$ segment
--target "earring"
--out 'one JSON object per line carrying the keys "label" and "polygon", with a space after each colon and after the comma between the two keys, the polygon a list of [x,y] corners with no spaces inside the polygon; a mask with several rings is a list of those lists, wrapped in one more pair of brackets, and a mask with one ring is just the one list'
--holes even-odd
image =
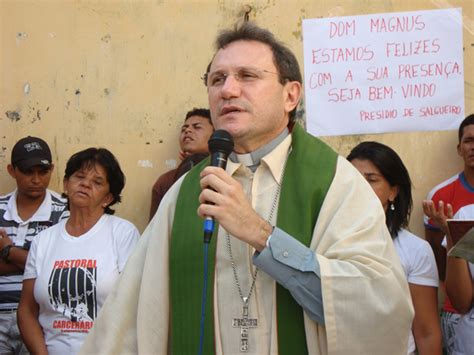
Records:
{"label": "earring", "polygon": [[390,210],[393,211],[395,210],[395,207],[393,202],[391,202],[390,205]]}

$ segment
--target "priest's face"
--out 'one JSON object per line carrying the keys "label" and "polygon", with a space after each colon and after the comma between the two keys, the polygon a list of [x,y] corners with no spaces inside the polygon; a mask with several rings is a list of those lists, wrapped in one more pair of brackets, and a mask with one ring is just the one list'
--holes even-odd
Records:
{"label": "priest's face", "polygon": [[236,153],[247,153],[255,150],[269,142],[281,133],[287,125],[289,120],[289,112],[295,108],[299,100],[301,85],[295,82],[280,83],[278,72],[273,60],[273,54],[269,45],[256,41],[240,40],[231,43],[217,52],[210,67],[207,81],[209,104],[212,119],[215,129],[225,129],[234,137]]}

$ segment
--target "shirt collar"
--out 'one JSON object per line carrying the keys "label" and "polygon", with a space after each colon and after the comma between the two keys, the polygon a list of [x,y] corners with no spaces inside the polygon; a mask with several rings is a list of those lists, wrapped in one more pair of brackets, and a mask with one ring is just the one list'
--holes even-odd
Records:
{"label": "shirt collar", "polygon": [[[282,173],[290,148],[291,148],[292,136],[286,130],[286,133],[274,139],[279,142],[275,145],[271,145],[274,147],[264,156],[259,161],[264,163],[256,166],[257,167],[263,165],[269,169],[274,179],[279,183],[281,183]],[[240,162],[234,162],[230,159],[227,166],[227,171],[231,176],[234,175],[239,168],[243,168],[246,166]],[[284,138],[282,140],[278,139],[281,136]]]}
{"label": "shirt collar", "polygon": [[4,218],[7,220],[12,220],[18,223],[33,221],[39,222],[48,221],[50,220],[51,212],[51,205],[52,201],[50,191],[46,190],[45,198],[37,210],[31,218],[27,221],[23,221],[18,215],[17,202],[17,195],[18,193],[17,188],[11,195],[7,205],[7,209]]}
{"label": "shirt collar", "polygon": [[283,132],[278,135],[278,136],[268,143],[254,151],[246,154],[239,154],[232,152],[229,157],[231,161],[240,163],[249,168],[253,173],[258,168],[263,157],[264,157],[276,148],[290,133],[286,127]]}

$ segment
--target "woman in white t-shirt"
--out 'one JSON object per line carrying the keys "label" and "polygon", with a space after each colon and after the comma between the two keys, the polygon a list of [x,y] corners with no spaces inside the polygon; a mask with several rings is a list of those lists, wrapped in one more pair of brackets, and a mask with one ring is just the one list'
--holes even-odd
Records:
{"label": "woman in white t-shirt", "polygon": [[414,354],[416,350],[421,355],[434,355],[441,354],[441,332],[437,306],[438,273],[433,252],[427,242],[404,229],[408,224],[412,206],[411,181],[407,170],[397,153],[387,146],[376,142],[362,142],[352,150],[347,159],[362,173],[380,200],[386,213],[386,222],[407,278],[415,311],[415,315],[409,340],[408,354]]}
{"label": "woman in white t-shirt", "polygon": [[37,235],[31,246],[25,268],[23,286],[18,313],[18,323],[23,340],[30,352],[36,354],[73,354],[77,353],[85,337],[91,328],[107,296],[125,265],[126,261],[138,239],[139,234],[134,225],[123,219],[113,216],[114,211],[110,207],[121,200],[120,194],[125,184],[125,177],[117,161],[111,152],[103,148],[89,148],[73,155],[67,163],[64,179],[64,190],[67,197],[71,217]]}

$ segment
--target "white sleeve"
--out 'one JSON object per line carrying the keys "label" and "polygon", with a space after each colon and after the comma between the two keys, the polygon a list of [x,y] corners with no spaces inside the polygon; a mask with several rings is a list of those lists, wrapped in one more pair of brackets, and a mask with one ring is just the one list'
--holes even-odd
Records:
{"label": "white sleeve", "polygon": [[36,279],[38,274],[37,266],[36,261],[37,257],[39,240],[42,233],[41,231],[39,234],[35,236],[32,242],[30,247],[25,265],[23,276],[23,280],[28,279]]}
{"label": "white sleeve", "polygon": [[462,220],[465,219],[467,220],[474,219],[474,204],[472,204],[461,207],[453,217],[453,219],[458,219]]}
{"label": "white sleeve", "polygon": [[428,243],[422,243],[416,250],[414,255],[412,268],[409,273],[407,281],[412,284],[427,286],[438,287],[439,283],[438,278],[438,272],[434,255],[432,249]]}
{"label": "white sleeve", "polygon": [[122,272],[128,259],[136,244],[140,235],[136,227],[131,223],[125,220],[122,220],[115,229],[115,233],[117,233],[115,240],[116,240],[116,244],[118,259],[118,268],[120,273]]}

